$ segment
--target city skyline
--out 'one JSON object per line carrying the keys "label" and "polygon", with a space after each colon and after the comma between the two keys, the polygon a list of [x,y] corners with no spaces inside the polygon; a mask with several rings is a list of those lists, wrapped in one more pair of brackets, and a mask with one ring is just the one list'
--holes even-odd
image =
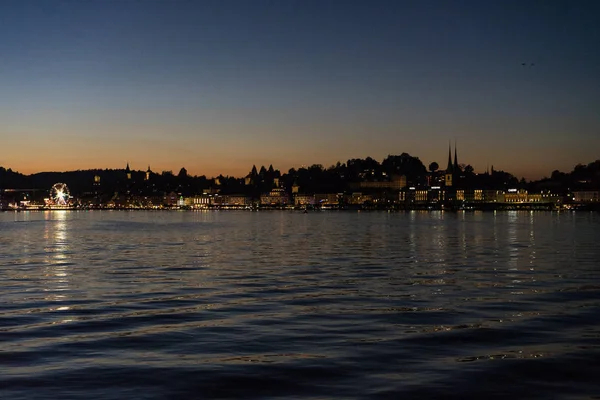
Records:
{"label": "city skyline", "polygon": [[[69,170],[54,170],[46,169],[28,173],[0,164],[1,169],[26,176],[32,176],[40,174],[56,174],[92,171],[117,171],[134,172],[140,174],[164,175],[165,173],[176,176],[182,173],[190,177],[203,177],[207,179],[215,179],[220,177],[236,179],[242,179],[246,178],[260,169],[273,170],[285,175],[290,171],[317,167],[323,170],[336,169],[340,166],[344,167],[355,162],[363,162],[370,159],[380,166],[384,164],[386,158],[401,156],[400,154],[388,154],[385,158],[379,159],[370,156],[358,157],[346,160],[339,160],[329,166],[321,163],[303,164],[298,167],[294,166],[289,169],[284,169],[272,163],[260,164],[253,164],[240,174],[217,173],[212,175],[202,173],[198,174],[191,172],[183,165],[173,169],[167,169],[153,168],[151,162],[144,167],[137,167],[126,161],[124,165],[113,167],[74,168]],[[508,174],[518,179],[533,183],[550,179],[553,174],[557,172],[562,174],[569,173],[573,170],[599,163],[600,159],[587,162],[579,162],[569,169],[563,170],[554,168],[538,179],[529,179],[489,163],[483,170],[474,169],[472,164],[459,158],[457,147],[449,143],[446,156],[450,158],[443,162],[433,161],[425,164],[418,156],[405,153],[401,153],[422,163],[425,173],[436,173],[442,176],[444,172],[453,171],[458,167],[461,172],[467,170],[476,175],[492,174],[494,171]],[[436,164],[435,170],[431,170],[433,164]]]}
{"label": "city skyline", "polygon": [[425,166],[434,161],[444,168],[448,140],[457,141],[461,160],[481,172],[491,165],[529,180],[548,176],[552,170],[570,171],[576,164],[598,160],[600,117],[594,108],[600,101],[600,54],[600,31],[596,19],[600,7],[593,1],[474,2],[313,1],[253,2],[79,2],[6,1],[0,19],[0,50],[7,59],[0,68],[0,81],[4,95],[0,99],[0,165],[27,174],[44,171],[107,168],[120,169],[128,161],[134,170],[174,170],[185,167],[191,175],[247,175],[249,166],[273,165],[282,171],[312,164],[328,165],[369,156],[377,160],[404,152],[419,157]]}

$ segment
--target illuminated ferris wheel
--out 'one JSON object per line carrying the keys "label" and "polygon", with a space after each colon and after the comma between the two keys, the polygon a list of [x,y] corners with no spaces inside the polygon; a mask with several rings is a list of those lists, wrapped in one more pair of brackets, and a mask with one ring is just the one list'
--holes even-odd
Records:
{"label": "illuminated ferris wheel", "polygon": [[52,202],[56,205],[66,206],[69,202],[70,197],[70,193],[68,188],[66,184],[62,183],[57,183],[52,186],[50,193],[50,198]]}

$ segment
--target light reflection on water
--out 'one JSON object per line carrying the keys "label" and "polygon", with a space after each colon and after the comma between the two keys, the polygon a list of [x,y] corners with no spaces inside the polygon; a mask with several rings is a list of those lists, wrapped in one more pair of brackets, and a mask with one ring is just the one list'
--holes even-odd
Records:
{"label": "light reflection on water", "polygon": [[80,212],[54,211],[42,213],[0,213],[0,272],[2,279],[0,314],[0,367],[4,372],[0,384],[6,398],[122,398],[141,393],[147,398],[216,397],[266,398],[293,395],[300,398],[499,397],[583,396],[599,392],[592,371],[600,367],[600,316],[598,274],[600,220],[595,213],[467,212],[348,213],[242,212]]}

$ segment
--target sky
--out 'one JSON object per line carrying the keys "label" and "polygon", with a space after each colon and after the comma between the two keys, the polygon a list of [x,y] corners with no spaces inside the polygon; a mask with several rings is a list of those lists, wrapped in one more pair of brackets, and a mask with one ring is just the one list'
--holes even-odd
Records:
{"label": "sky", "polygon": [[600,2],[593,0],[386,1],[318,0],[112,0],[68,1],[0,0],[0,165],[24,173],[99,168],[124,168],[127,161],[134,170],[177,171],[184,166],[190,174],[244,176],[255,165],[272,165],[281,171],[313,164],[328,165],[369,156],[381,161],[388,155],[406,153],[419,157],[426,166],[433,161],[446,166],[449,140],[457,143],[459,162],[472,165],[480,173],[489,165],[532,180],[550,175],[553,170],[569,171],[576,165],[600,159]]}

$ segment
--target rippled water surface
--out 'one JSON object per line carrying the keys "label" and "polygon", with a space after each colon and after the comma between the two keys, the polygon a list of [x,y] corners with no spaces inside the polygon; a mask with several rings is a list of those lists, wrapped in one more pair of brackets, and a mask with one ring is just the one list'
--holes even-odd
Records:
{"label": "rippled water surface", "polygon": [[600,398],[600,215],[592,213],[461,213],[241,212],[56,212],[0,213],[0,397],[8,399],[40,399],[293,398],[297,399],[424,398]]}

